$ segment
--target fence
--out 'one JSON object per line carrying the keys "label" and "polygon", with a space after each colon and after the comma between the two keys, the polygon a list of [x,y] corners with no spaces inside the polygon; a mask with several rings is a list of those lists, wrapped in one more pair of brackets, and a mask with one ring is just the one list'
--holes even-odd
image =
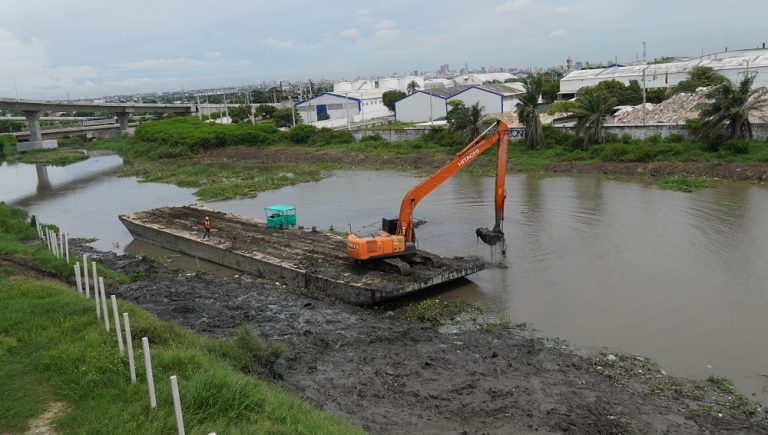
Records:
{"label": "fence", "polygon": [[[624,124],[609,124],[604,126],[604,132],[621,136],[627,134],[634,139],[643,139],[650,136],[657,135],[664,137],[674,134],[678,134],[690,139],[690,136],[684,125],[676,124],[652,124],[648,125]],[[351,132],[356,141],[360,141],[363,137],[378,135],[385,141],[392,142],[411,140],[417,139],[430,130],[427,128],[394,129],[384,130],[356,130]],[[752,125],[754,138],[761,140],[768,139],[768,123],[756,123]],[[520,139],[526,135],[523,128],[510,128],[510,140]],[[572,132],[576,129],[569,125],[556,125],[556,127]]]}
{"label": "fence", "polygon": [[[121,356],[127,352],[130,381],[133,385],[137,383],[133,345],[128,312],[122,312],[123,321],[121,326],[116,295],[110,295],[112,318],[117,350]],[[51,225],[45,225],[35,220],[38,236],[54,255],[70,262],[69,235],[65,230],[56,231]],[[91,259],[91,275],[97,322],[103,321],[105,332],[110,333],[110,315],[107,307],[104,277],[99,276],[97,263]],[[153,409],[157,408],[157,404],[149,343],[148,337],[142,337],[141,341],[145,367],[145,379],[147,387],[149,408]],[[77,292],[87,299],[90,299],[89,268],[88,254],[83,254],[82,265],[78,260],[73,266]],[[169,378],[178,435],[185,435],[181,400],[177,377],[174,375]]]}

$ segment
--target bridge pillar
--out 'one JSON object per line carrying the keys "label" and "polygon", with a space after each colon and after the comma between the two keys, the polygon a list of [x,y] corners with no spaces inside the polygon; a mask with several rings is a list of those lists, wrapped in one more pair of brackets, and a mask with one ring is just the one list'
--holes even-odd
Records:
{"label": "bridge pillar", "polygon": [[115,114],[118,119],[120,127],[120,131],[121,135],[125,135],[129,133],[129,119],[132,113],[128,112],[119,112]]}
{"label": "bridge pillar", "polygon": [[42,141],[42,136],[40,123],[40,119],[42,112],[38,111],[23,111],[24,115],[28,121],[30,134],[29,139],[30,142],[38,142]]}

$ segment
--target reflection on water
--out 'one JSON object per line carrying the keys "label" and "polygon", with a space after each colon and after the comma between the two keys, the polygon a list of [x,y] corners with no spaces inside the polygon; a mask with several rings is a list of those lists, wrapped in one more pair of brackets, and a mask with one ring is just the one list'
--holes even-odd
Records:
{"label": "reflection on water", "polygon": [[[652,186],[606,180],[600,176],[545,176],[538,174],[513,174],[508,177],[505,231],[508,244],[507,259],[475,240],[474,228],[493,224],[493,178],[460,174],[448,180],[417,206],[415,215],[429,222],[417,230],[420,247],[439,254],[461,256],[478,255],[504,267],[493,267],[442,290],[443,297],[474,301],[514,323],[527,322],[546,336],[557,336],[583,347],[603,346],[644,354],[659,361],[667,370],[679,375],[705,377],[713,372],[733,378],[739,388],[768,403],[768,347],[763,344],[768,333],[768,267],[768,231],[764,228],[768,211],[768,188],[735,183],[691,194],[658,190]],[[156,207],[196,202],[190,190],[159,184],[141,184],[134,178],[118,178],[105,174],[120,165],[119,158],[104,156],[64,168],[47,168],[47,174],[30,165],[3,165],[0,170],[0,199],[20,204],[45,220],[65,226],[76,236],[98,237],[97,248],[121,251],[132,239],[117,219],[117,214]],[[396,215],[403,194],[420,180],[415,174],[380,171],[341,171],[327,179],[263,193],[256,198],[209,204],[221,210],[263,218],[263,207],[281,202],[296,205],[300,225],[359,229]],[[132,245],[126,250],[152,254],[151,248]]]}

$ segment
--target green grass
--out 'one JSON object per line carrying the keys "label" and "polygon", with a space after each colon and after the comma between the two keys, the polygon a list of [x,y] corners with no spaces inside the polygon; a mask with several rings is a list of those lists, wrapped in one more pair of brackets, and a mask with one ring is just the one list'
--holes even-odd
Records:
{"label": "green grass", "polygon": [[693,177],[680,175],[664,178],[659,184],[659,188],[665,190],[670,190],[689,193],[705,189],[711,187],[711,180],[705,177]]}
{"label": "green grass", "polygon": [[[65,403],[67,411],[53,422],[61,433],[174,433],[175,425],[169,382],[170,375],[178,376],[185,423],[188,433],[239,433],[312,434],[361,433],[358,429],[320,412],[307,403],[277,387],[270,379],[275,376],[275,364],[283,347],[265,343],[244,327],[230,340],[208,340],[172,323],[164,322],[131,303],[119,301],[119,312],[128,312],[131,320],[139,383],[130,384],[127,357],[118,354],[114,330],[108,334],[94,315],[93,300],[84,298],[70,286],[59,281],[30,278],[15,269],[0,268],[0,427],[0,433],[24,431],[30,418],[39,415],[53,401]],[[0,205],[0,258],[14,257],[34,266],[57,270],[70,267],[64,261],[54,257],[38,243],[34,243],[35,231],[27,222],[24,211]],[[141,337],[149,337],[158,403],[157,410],[149,410],[140,342]],[[21,250],[17,245],[27,246],[31,250]]]}
{"label": "green grass", "polygon": [[63,166],[87,159],[88,155],[85,153],[77,150],[63,149],[53,149],[51,150],[35,150],[22,154],[20,161],[24,163]]}
{"label": "green grass", "polygon": [[[41,241],[37,241],[37,232],[27,219],[27,213],[23,210],[6,206],[0,202],[0,257],[10,257],[27,264],[33,265],[36,269],[53,276],[70,276],[73,272],[73,266],[79,258],[70,258],[70,262],[52,255],[45,244]],[[131,277],[122,273],[113,271],[101,265],[97,265],[98,274],[104,277],[106,282],[121,283],[131,282]],[[56,227],[52,225],[45,225],[57,231]]]}
{"label": "green grass", "polygon": [[438,298],[434,298],[410,304],[400,308],[395,311],[395,318],[401,320],[422,322],[436,328],[466,313],[476,316],[482,314],[482,309],[478,306],[461,301],[443,301]]}

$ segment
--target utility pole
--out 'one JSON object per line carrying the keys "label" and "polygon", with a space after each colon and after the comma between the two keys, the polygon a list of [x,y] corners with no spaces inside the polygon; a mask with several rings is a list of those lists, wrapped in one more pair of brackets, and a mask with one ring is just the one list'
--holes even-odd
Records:
{"label": "utility pole", "polygon": [[199,94],[196,94],[197,106],[198,116],[201,121],[202,119],[202,114],[200,106],[200,101]]}
{"label": "utility pole", "polygon": [[346,114],[347,126],[348,130],[351,130],[350,123],[349,115],[348,96],[348,92],[345,92],[345,102]]}
{"label": "utility pole", "polygon": [[646,42],[644,41],[642,42],[643,46],[643,62],[646,62]]}
{"label": "utility pole", "polygon": [[223,100],[225,115],[226,118],[229,119],[227,103],[226,98],[226,91],[223,95]]}
{"label": "utility pole", "polygon": [[292,102],[292,98],[293,97],[289,96],[289,101],[290,107],[292,114],[292,127],[295,127],[296,125],[295,112],[294,107]]}
{"label": "utility pole", "polygon": [[431,90],[428,91],[429,98],[430,120],[430,127],[434,126],[433,125],[433,102],[432,97]]}
{"label": "utility pole", "polygon": [[646,134],[647,109],[646,104],[646,76],[647,64],[643,70],[642,78],[643,84],[643,112],[642,110],[643,118],[643,137],[645,140]]}

